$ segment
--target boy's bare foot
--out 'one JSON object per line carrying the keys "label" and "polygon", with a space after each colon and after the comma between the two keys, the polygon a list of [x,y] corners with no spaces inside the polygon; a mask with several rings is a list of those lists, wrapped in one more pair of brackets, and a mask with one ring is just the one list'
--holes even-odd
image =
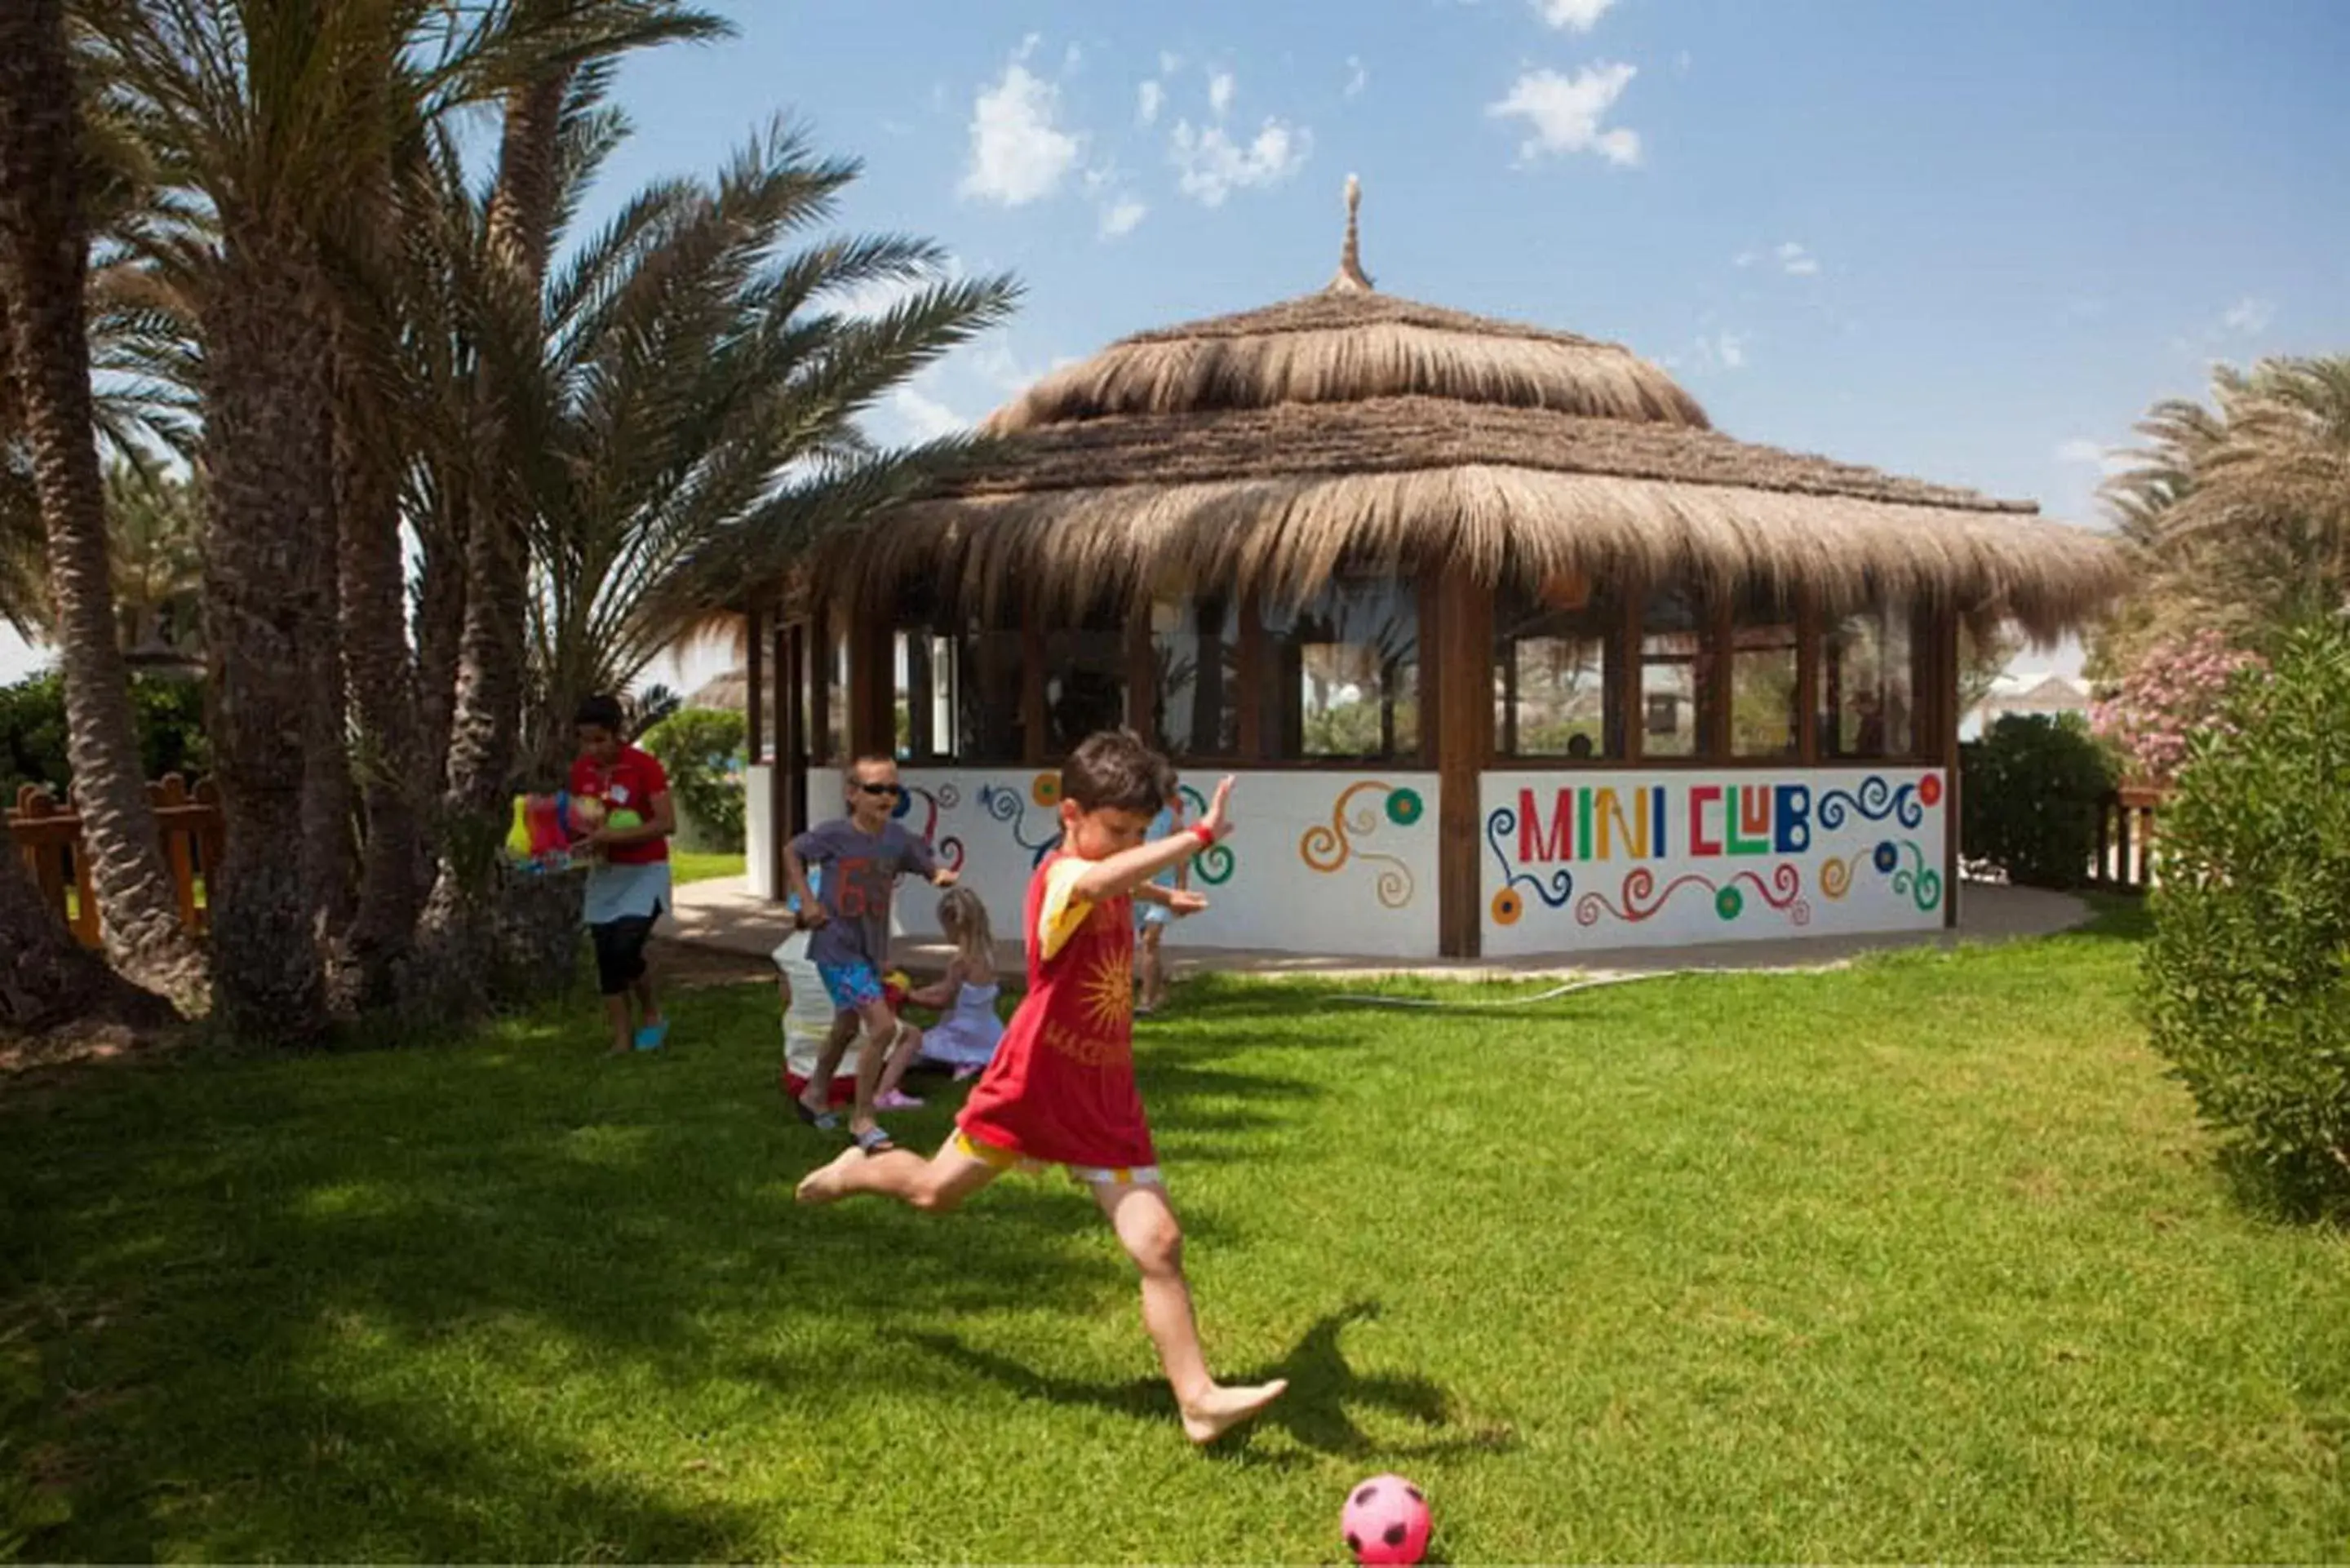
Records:
{"label": "boy's bare foot", "polygon": [[1253,1417],[1280,1397],[1287,1387],[1286,1379],[1279,1379],[1252,1386],[1213,1386],[1205,1397],[1182,1407],[1182,1421],[1186,1435],[1196,1446],[1209,1444],[1234,1427]]}
{"label": "boy's bare foot", "polygon": [[795,1188],[795,1200],[802,1205],[819,1206],[837,1201],[845,1195],[840,1183],[847,1168],[865,1159],[867,1156],[861,1147],[853,1144],[832,1160],[806,1175]]}

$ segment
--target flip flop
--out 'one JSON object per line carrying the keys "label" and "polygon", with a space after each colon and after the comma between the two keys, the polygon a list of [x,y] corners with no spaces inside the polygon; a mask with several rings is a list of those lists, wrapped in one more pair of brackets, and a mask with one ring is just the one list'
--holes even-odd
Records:
{"label": "flip flop", "polygon": [[893,1110],[919,1109],[926,1104],[921,1098],[907,1095],[898,1090],[892,1090],[889,1094],[877,1096],[874,1103],[877,1109]]}
{"label": "flip flop", "polygon": [[855,1145],[868,1158],[893,1151],[897,1146],[886,1129],[876,1127],[853,1136]]}
{"label": "flip flop", "polygon": [[670,1022],[665,1018],[658,1023],[646,1025],[636,1032],[634,1038],[634,1048],[639,1051],[651,1051],[660,1049],[665,1043],[670,1030]]}
{"label": "flip flop", "polygon": [[812,1110],[796,1096],[789,1096],[793,1108],[805,1125],[820,1131],[829,1131],[837,1129],[840,1124],[838,1115],[828,1110],[821,1113]]}

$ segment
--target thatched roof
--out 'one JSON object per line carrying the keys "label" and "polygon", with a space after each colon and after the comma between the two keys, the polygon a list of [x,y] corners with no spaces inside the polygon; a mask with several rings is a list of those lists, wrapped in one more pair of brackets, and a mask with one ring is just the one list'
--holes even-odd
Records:
{"label": "thatched roof", "polygon": [[1141,594],[1179,582],[1223,582],[1291,597],[1311,592],[1343,563],[1414,573],[1459,563],[1489,583],[1565,571],[1812,587],[1833,608],[1886,592],[1943,597],[1971,616],[2009,615],[2045,639],[2086,618],[2120,586],[2120,556],[2099,535],[2039,519],[2036,506],[1736,441],[1712,430],[1702,409],[1659,369],[1618,346],[1425,306],[1375,292],[1357,260],[1350,181],[1348,244],[1338,279],[1320,293],[1259,310],[1138,335],[1041,381],[987,423],[992,440],[971,462],[866,538],[852,568],[873,589],[943,571],[967,591],[993,597],[1010,585],[1063,598]]}

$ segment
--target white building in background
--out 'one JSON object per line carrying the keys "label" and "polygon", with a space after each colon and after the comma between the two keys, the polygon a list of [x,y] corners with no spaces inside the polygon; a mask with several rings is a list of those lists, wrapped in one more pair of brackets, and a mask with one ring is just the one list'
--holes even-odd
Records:
{"label": "white building in background", "polygon": [[1996,678],[1989,694],[1963,717],[1960,731],[1962,738],[1975,738],[1998,718],[2009,714],[2037,714],[2054,716],[2072,711],[2086,715],[2091,701],[2087,687],[2081,680],[2058,673],[2010,671]]}

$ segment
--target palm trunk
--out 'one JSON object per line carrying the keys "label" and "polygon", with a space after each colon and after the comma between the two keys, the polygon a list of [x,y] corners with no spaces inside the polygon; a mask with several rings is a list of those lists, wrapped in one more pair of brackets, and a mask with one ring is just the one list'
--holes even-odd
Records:
{"label": "palm trunk", "polygon": [[338,347],[335,441],[344,663],[357,730],[359,768],[367,826],[359,905],[350,941],[364,1005],[385,999],[393,970],[412,941],[422,900],[419,790],[436,775],[418,770],[419,742],[415,675],[406,632],[405,577],[397,497],[380,443],[389,421],[369,390],[369,350],[365,336],[346,321]]}
{"label": "palm trunk", "polygon": [[461,525],[461,507],[447,504],[442,516],[426,521],[422,540],[423,558],[417,602],[417,713],[421,736],[422,776],[436,801],[447,786],[457,676],[467,601],[465,566],[468,540]]}
{"label": "palm trunk", "polygon": [[79,132],[60,0],[10,0],[0,7],[0,261],[25,424],[34,455],[64,673],[75,787],[110,957],[125,971],[174,994],[190,995],[200,987],[201,960],[179,919],[176,894],[149,800],[130,700],[129,675],[116,635],[104,494],[94,442],[85,306],[87,240],[78,191]]}
{"label": "palm trunk", "polygon": [[319,435],[325,445],[312,467],[317,481],[328,490],[318,504],[328,522],[322,546],[312,551],[313,595],[319,612],[306,654],[309,700],[305,710],[303,826],[303,863],[314,929],[330,954],[355,911],[355,799],[349,757],[347,697],[340,632],[339,547],[340,517],[333,497],[333,433],[330,418],[320,422]]}
{"label": "palm trunk", "polygon": [[306,242],[255,213],[224,212],[223,271],[205,309],[206,434],[213,481],[205,567],[204,639],[213,674],[212,741],[223,796],[225,846],[213,896],[213,940],[217,1008],[239,1036],[293,1043],[315,1036],[326,1024],[323,966],[311,919],[311,899],[297,846],[304,843],[305,760],[314,673],[311,653],[323,616],[318,554],[331,536],[325,504],[331,485],[315,471],[329,443],[328,343],[311,309],[313,265]]}
{"label": "palm trunk", "polygon": [[142,1030],[167,1027],[178,1017],[170,1003],[115,973],[98,957],[83,948],[43,904],[13,845],[0,830],[0,1035],[32,1035],[63,1025],[114,1024]]}
{"label": "palm trunk", "polygon": [[[531,946],[498,935],[491,904],[516,763],[525,681],[526,503],[502,456],[505,440],[493,354],[484,354],[477,370],[478,418],[474,429],[484,459],[474,469],[484,487],[465,496],[465,605],[460,645],[442,826],[443,863],[428,917],[439,939],[438,981],[483,997],[493,984],[493,950]],[[490,306],[516,340],[536,333],[556,211],[559,132],[570,73],[562,70],[509,96],[504,124],[499,179],[489,218]],[[560,899],[523,899],[514,918],[530,927],[549,919],[577,922],[576,902],[566,915]]]}

